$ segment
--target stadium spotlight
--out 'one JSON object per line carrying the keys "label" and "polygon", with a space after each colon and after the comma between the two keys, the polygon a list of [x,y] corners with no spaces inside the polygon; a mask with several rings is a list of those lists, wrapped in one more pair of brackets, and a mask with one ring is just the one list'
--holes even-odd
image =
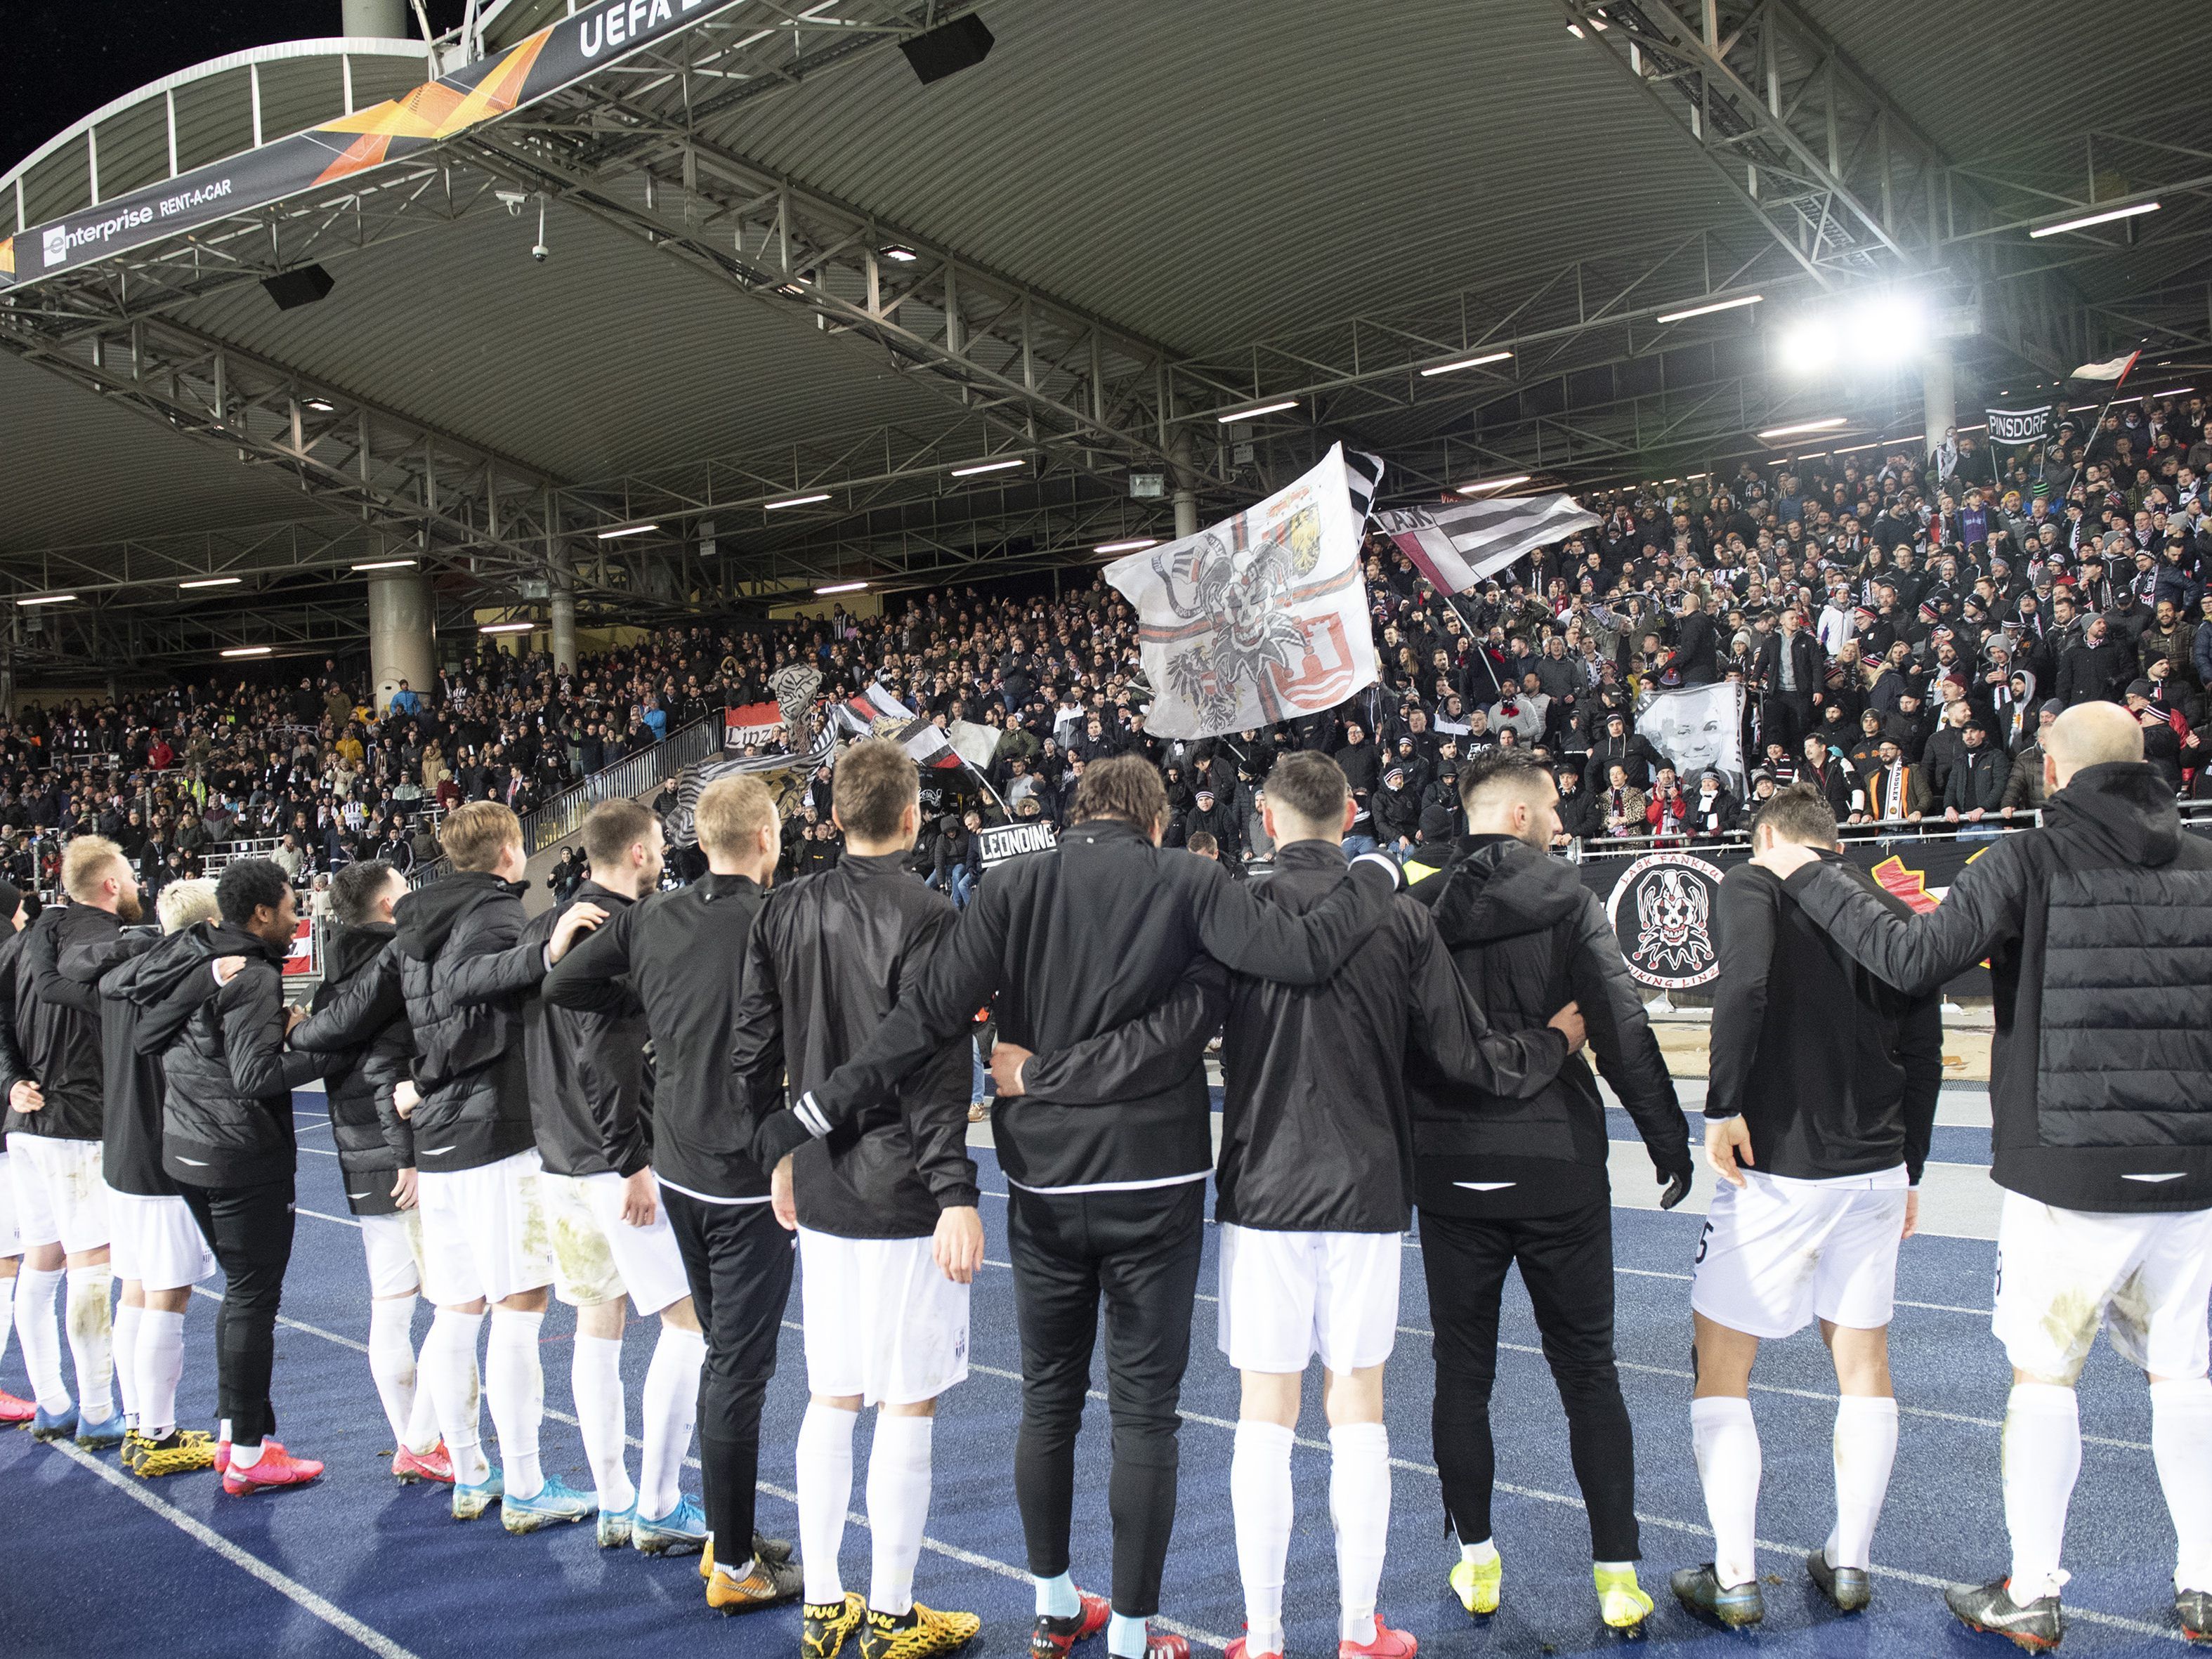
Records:
{"label": "stadium spotlight", "polygon": [[1513,475],[1468,483],[1455,487],[1455,493],[1464,495],[1480,494],[1514,487],[1530,482],[1533,475]]}
{"label": "stadium spotlight", "polygon": [[72,592],[23,598],[15,600],[19,606],[28,607],[58,604],[73,601],[78,597]]}
{"label": "stadium spotlight", "polygon": [[234,576],[217,576],[180,580],[178,584],[179,590],[198,590],[240,585],[244,579]]}
{"label": "stadium spotlight", "polygon": [[820,596],[833,595],[863,591],[870,586],[866,580],[855,580],[818,586],[813,591]]}
{"label": "stadium spotlight", "polygon": [[822,502],[830,499],[830,492],[818,492],[763,502],[763,511],[772,511]]}
{"label": "stadium spotlight", "polygon": [[1121,541],[1111,542],[1096,546],[1093,553],[1103,556],[1121,554],[1143,550],[1158,545],[1158,538],[1139,538]]}
{"label": "stadium spotlight", "polygon": [[1018,458],[967,465],[952,469],[950,476],[956,477],[964,477],[1021,467],[1027,462]]}
{"label": "stadium spotlight", "polygon": [[1781,359],[1784,368],[1800,374],[1814,374],[1838,367],[1848,369],[1887,367],[1912,359],[1924,349],[1930,331],[1928,307],[1920,296],[1905,290],[1892,290],[1838,307],[1802,315],[1781,335]]}
{"label": "stadium spotlight", "polygon": [[1832,416],[1792,423],[1759,431],[1757,435],[1765,441],[1834,430],[1846,425],[1846,419],[1843,416]]}
{"label": "stadium spotlight", "polygon": [[353,573],[370,573],[391,570],[416,568],[417,560],[410,557],[379,560],[353,563],[349,568]]}
{"label": "stadium spotlight", "polygon": [[1219,414],[1216,416],[1218,422],[1223,424],[1246,422],[1260,416],[1285,410],[1297,407],[1299,400],[1294,398],[1275,401],[1256,406],[1244,408]]}
{"label": "stadium spotlight", "polygon": [[1511,351],[1501,349],[1421,369],[1419,373],[1422,378],[1431,378],[1509,359],[1514,355]]}
{"label": "stadium spotlight", "polygon": [[221,653],[222,657],[227,659],[236,659],[265,657],[272,654],[273,647],[267,645],[258,645],[224,648]]}
{"label": "stadium spotlight", "polygon": [[2161,204],[2154,199],[2095,211],[2031,228],[2028,234],[2032,239],[2038,239],[2161,210]]}
{"label": "stadium spotlight", "polygon": [[479,626],[479,632],[483,635],[491,635],[532,632],[539,625],[532,621],[514,621]]}
{"label": "stadium spotlight", "polygon": [[619,527],[598,532],[597,539],[613,539],[650,532],[658,529],[657,523],[647,523]]}

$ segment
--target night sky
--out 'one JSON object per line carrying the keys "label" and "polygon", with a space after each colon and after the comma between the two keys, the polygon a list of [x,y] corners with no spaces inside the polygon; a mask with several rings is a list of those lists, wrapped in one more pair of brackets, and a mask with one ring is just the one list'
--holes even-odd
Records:
{"label": "night sky", "polygon": [[[76,119],[152,80],[229,52],[288,39],[338,34],[341,15],[340,0],[9,0],[6,6],[5,45],[0,51],[0,173]],[[427,6],[434,27],[447,28],[460,21],[465,0],[430,0]]]}

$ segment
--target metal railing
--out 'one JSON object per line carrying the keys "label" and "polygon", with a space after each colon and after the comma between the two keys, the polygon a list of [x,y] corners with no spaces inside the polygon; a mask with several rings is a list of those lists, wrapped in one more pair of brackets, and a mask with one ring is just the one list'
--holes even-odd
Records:
{"label": "metal railing", "polygon": [[[600,769],[520,817],[525,851],[531,855],[575,832],[592,806],[609,799],[632,798],[720,750],[725,725],[723,711],[719,708],[670,732],[662,741]],[[445,872],[446,860],[442,857],[418,867],[410,877],[411,886],[422,887]]]}
{"label": "metal railing", "polygon": [[[2040,810],[2022,809],[2011,820],[1994,816],[1984,821],[1951,823],[1939,816],[1917,822],[1900,819],[1838,826],[1838,842],[1845,847],[1903,842],[1951,840],[1984,840],[2039,825]],[[1638,856],[1653,851],[1688,849],[1721,852],[1747,848],[1750,841],[1748,830],[1735,830],[1716,836],[1693,830],[1666,834],[1582,838],[1560,851],[1571,862],[1591,862],[1611,858]],[[2184,822],[2192,821],[2185,809]]]}

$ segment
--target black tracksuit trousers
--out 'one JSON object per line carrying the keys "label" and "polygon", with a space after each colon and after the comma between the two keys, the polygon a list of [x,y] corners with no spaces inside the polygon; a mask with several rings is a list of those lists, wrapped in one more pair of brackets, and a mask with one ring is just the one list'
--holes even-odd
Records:
{"label": "black tracksuit trousers", "polygon": [[283,1280],[293,1247],[295,1220],[294,1178],[288,1174],[282,1181],[243,1187],[204,1188],[179,1182],[180,1192],[225,1276],[225,1291],[216,1319],[219,1414],[230,1422],[233,1443],[243,1446],[256,1445],[273,1433],[276,1424],[270,1396],[276,1328]]}
{"label": "black tracksuit trousers", "polygon": [[697,1418],[704,1515],[720,1559],[735,1569],[750,1556],[755,1533],[761,1416],[767,1387],[775,1371],[779,1336],[793,1273],[796,1236],[778,1224],[769,1203],[710,1204],[663,1184],[659,1191],[681,1253],[706,1345]]}
{"label": "black tracksuit trousers", "polygon": [[1594,1560],[1626,1561],[1639,1559],[1631,1423],[1620,1389],[1613,1350],[1614,1285],[1610,1202],[1601,1202],[1550,1216],[1511,1219],[1474,1219],[1421,1212],[1419,1234],[1434,1332],[1435,1389],[1431,1437],[1448,1516],[1462,1542],[1477,1543],[1492,1536],[1491,1503],[1496,1462],[1488,1410],[1496,1372],[1501,1290],[1507,1272],[1517,1263],[1531,1300],[1545,1352],[1568,1419],[1571,1461],[1590,1518]]}
{"label": "black tracksuit trousers", "polygon": [[1158,1613],[1163,1567],[1172,1531],[1176,1495],[1180,1386],[1188,1361],[1194,1303],[1202,1252],[1205,1182],[1199,1182],[1134,1191],[1054,1195],[1012,1189],[1008,1231],[1023,1358],[1023,1414],[1016,1449],[1015,1480],[1031,1573],[1048,1578],[1068,1571],[1075,1443],[1083,1414],[1103,1300],[1113,1456],[1109,1499],[1113,1531],[1112,1607],[1121,1616],[1141,1619]]}

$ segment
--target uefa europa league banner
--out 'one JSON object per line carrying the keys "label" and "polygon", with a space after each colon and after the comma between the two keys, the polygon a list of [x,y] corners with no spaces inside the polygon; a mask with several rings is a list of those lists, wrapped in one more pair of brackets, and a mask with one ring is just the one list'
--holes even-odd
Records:
{"label": "uefa europa league banner", "polygon": [[398,98],[0,240],[0,291],[31,283],[400,161],[450,137],[544,97],[638,50],[728,8],[735,0],[605,0],[582,8],[510,47],[428,82]]}

